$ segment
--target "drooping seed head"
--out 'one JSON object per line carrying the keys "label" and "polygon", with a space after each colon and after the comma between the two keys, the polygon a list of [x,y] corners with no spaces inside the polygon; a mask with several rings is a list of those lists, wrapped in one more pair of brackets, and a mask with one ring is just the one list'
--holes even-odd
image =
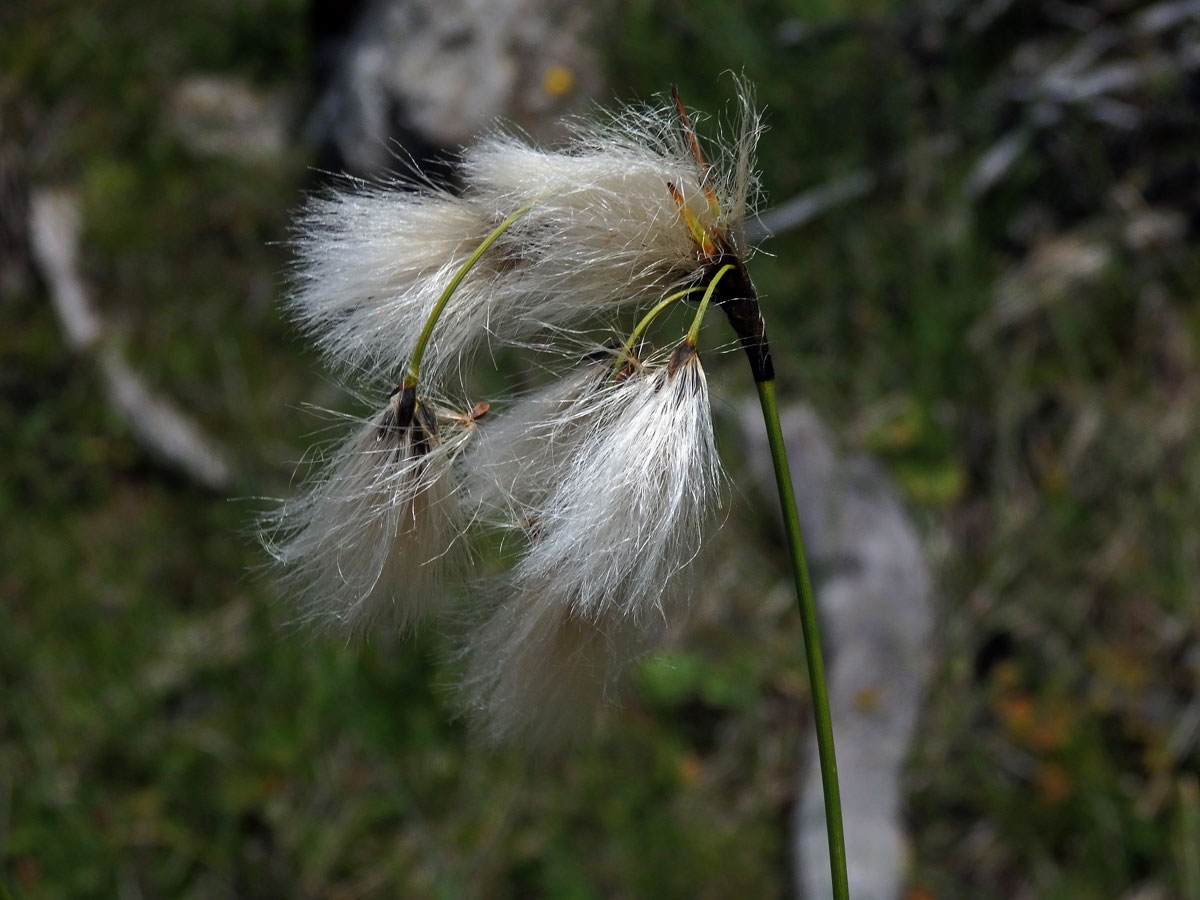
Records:
{"label": "drooping seed head", "polygon": [[456,493],[454,462],[475,429],[471,416],[441,412],[411,391],[397,390],[378,414],[360,426],[334,454],[321,476],[296,498],[286,501],[263,522],[263,541],[281,569],[281,578],[294,593],[302,615],[348,633],[361,633],[376,623],[405,629],[437,609],[464,524]]}
{"label": "drooping seed head", "polygon": [[[569,429],[533,425],[526,433],[558,434],[564,442],[547,454],[547,441],[538,441],[524,460],[505,460],[490,448],[496,472],[513,473],[505,485],[528,498],[512,507],[529,545],[482,621],[467,638],[464,702],[487,734],[498,739],[518,733],[549,734],[567,709],[583,712],[612,689],[621,667],[641,654],[669,610],[688,594],[681,582],[689,562],[698,553],[721,476],[714,444],[706,380],[693,347],[665,362],[637,367],[623,379],[580,378],[566,394],[568,400],[546,405],[556,420],[573,423]],[[519,441],[508,449],[521,453]]]}

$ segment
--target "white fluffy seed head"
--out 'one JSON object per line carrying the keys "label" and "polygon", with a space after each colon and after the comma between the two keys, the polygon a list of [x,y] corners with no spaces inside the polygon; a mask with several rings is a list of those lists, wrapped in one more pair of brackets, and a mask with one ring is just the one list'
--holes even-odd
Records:
{"label": "white fluffy seed head", "polygon": [[[532,206],[486,252],[456,290],[436,327],[423,364],[422,383],[441,387],[486,341],[522,341],[545,327],[592,321],[622,306],[639,304],[699,280],[707,265],[680,210],[681,201],[704,229],[724,234],[734,249],[744,254],[743,223],[755,189],[752,159],[761,124],[744,87],[739,135],[715,156],[717,164],[706,170],[693,155],[676,110],[670,106],[624,110],[603,125],[579,125],[561,151],[535,150],[514,137],[492,136],[463,154],[464,192],[459,197],[424,186],[359,186],[311,198],[297,223],[290,312],[335,366],[379,379],[397,380],[439,295],[494,227],[521,207]],[[706,188],[716,194],[717,206],[710,203]]]}
{"label": "white fluffy seed head", "polygon": [[520,739],[527,745],[551,747],[560,745],[586,729],[598,705],[616,700],[621,672],[651,645],[656,628],[640,626],[619,615],[591,618],[582,616],[548,591],[527,584],[513,594],[514,586],[507,582],[505,592],[497,597],[485,619],[474,628],[464,652],[464,672],[459,697],[475,729],[487,740],[496,743]]}
{"label": "white fluffy seed head", "polygon": [[[519,734],[548,737],[611,693],[618,672],[641,653],[664,619],[668,602],[687,596],[680,579],[699,548],[721,477],[704,374],[695,350],[687,346],[668,363],[639,368],[622,380],[581,379],[565,414],[561,402],[548,404],[548,411],[575,423],[558,450],[507,463],[495,456],[495,472],[515,473],[505,486],[532,498],[513,506],[530,546],[510,574],[505,598],[493,604],[489,618],[467,638],[464,702],[489,737],[501,739]],[[516,455],[523,451],[519,442],[509,446]]]}
{"label": "white fluffy seed head", "polygon": [[[531,211],[514,228],[514,239],[520,242],[523,265],[514,273],[540,321],[555,323],[664,294],[697,281],[705,267],[672,189],[705,229],[726,234],[734,247],[744,253],[744,220],[756,189],[752,155],[762,126],[747,89],[742,90],[742,119],[737,137],[715,157],[719,165],[705,171],[694,156],[674,106],[625,109],[605,124],[578,124],[562,151],[542,151],[509,136],[495,136],[479,143],[464,153],[464,172],[470,198],[495,214],[529,204]],[[719,208],[710,206],[705,187],[715,194]]]}
{"label": "white fluffy seed head", "polygon": [[321,477],[296,498],[285,502],[263,521],[263,542],[282,570],[282,581],[295,592],[301,615],[355,636],[378,623],[402,629],[437,611],[465,523],[455,494],[454,463],[472,434],[473,423],[468,415],[440,414],[429,404],[418,400],[408,425],[399,423],[401,393],[395,393],[384,410],[362,425],[334,454]]}
{"label": "white fluffy seed head", "polygon": [[[694,347],[685,343],[670,357],[631,367],[614,379],[611,358],[581,367],[574,376],[531,396],[489,426],[469,457],[464,490],[455,483],[457,457],[474,428],[469,415],[440,430],[428,404],[402,428],[396,400],[337,453],[322,479],[272,517],[267,543],[311,615],[357,631],[385,615],[403,627],[436,608],[439,582],[468,517],[498,523],[520,534],[525,551],[493,598],[480,607],[464,648],[463,699],[488,737],[554,741],[599,700],[611,697],[619,671],[644,651],[674,603],[686,596],[683,571],[698,552],[720,481],[706,380]],[[697,284],[733,255],[745,258],[744,220],[756,189],[752,158],[761,124],[743,85],[741,129],[705,166],[675,106],[625,110],[603,125],[579,126],[561,151],[536,150],[511,137],[493,136],[465,153],[461,197],[423,186],[411,191],[364,186],[315,198],[300,219],[290,311],[338,366],[374,378],[398,378],[442,293],[496,226],[520,209],[528,209],[487,249],[454,292],[432,332],[420,373],[420,386],[438,389],[488,341],[520,343],[551,333],[582,333],[619,311]]]}
{"label": "white fluffy seed head", "polygon": [[[297,223],[294,244],[296,257],[287,309],[327,357],[339,368],[384,380],[398,381],[427,319],[444,288],[498,222],[488,220],[476,205],[437,191],[360,186],[350,190],[336,190],[310,199]],[[464,360],[464,354],[486,337],[488,298],[504,267],[503,259],[494,254],[484,257],[454,294],[425,355],[426,384],[441,384]]]}
{"label": "white fluffy seed head", "polygon": [[591,422],[571,456],[548,480],[552,485],[531,528],[532,541],[529,552],[516,567],[516,578],[530,584],[542,584],[586,617],[606,614],[613,609],[640,622],[662,614],[663,600],[673,594],[682,569],[698,553],[721,476],[719,457],[715,448],[706,378],[694,349],[690,348],[667,363],[640,368],[623,380],[602,386],[599,396],[589,401]]}

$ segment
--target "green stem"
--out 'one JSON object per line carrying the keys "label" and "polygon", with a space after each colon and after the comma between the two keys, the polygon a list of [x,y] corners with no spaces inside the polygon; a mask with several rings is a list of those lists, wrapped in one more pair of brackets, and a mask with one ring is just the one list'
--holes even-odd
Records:
{"label": "green stem", "polygon": [[840,794],[831,717],[818,627],[816,606],[808,570],[794,492],[780,422],[773,378],[756,382],[765,423],[793,567],[811,690],[821,776],[824,796],[834,900],[848,900],[846,860]]}
{"label": "green stem", "polygon": [[1177,828],[1174,841],[1181,897],[1185,900],[1200,900],[1200,783],[1194,775],[1185,775],[1178,782],[1178,809]]}
{"label": "green stem", "polygon": [[723,276],[735,267],[731,264],[724,264],[717,272],[710,282],[695,316],[686,338],[687,343],[694,347],[697,342],[699,330],[705,313],[718,284]]}
{"label": "green stem", "polygon": [[663,299],[645,314],[637,324],[624,344],[618,356],[612,374],[613,378],[617,375],[626,361],[633,358],[633,348],[641,336],[658,315],[668,307],[684,297],[703,289],[697,286],[685,289],[672,294]]}
{"label": "green stem", "polygon": [[497,239],[507,231],[509,227],[532,208],[532,205],[526,205],[515,212],[500,223],[484,240],[458,270],[441,294],[424,325],[412,352],[403,386],[412,387],[418,383],[420,365],[436,324],[449,300],[465,277]]}

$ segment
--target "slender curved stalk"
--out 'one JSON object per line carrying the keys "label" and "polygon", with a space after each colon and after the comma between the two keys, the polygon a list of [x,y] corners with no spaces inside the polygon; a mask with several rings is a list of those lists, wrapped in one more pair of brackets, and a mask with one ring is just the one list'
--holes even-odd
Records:
{"label": "slender curved stalk", "polygon": [[835,900],[848,900],[848,885],[840,793],[831,717],[817,619],[817,612],[806,560],[800,524],[779,416],[773,378],[756,382],[779,492],[779,496],[793,567],[810,683],[825,807],[833,891]]}
{"label": "slender curved stalk", "polygon": [[615,378],[627,361],[633,359],[633,348],[641,336],[658,315],[674,303],[691,294],[704,290],[700,287],[697,286],[681,290],[666,297],[648,311],[636,325],[628,339],[624,342],[613,369],[611,377]]}
{"label": "slender curved stalk", "polygon": [[531,209],[533,205],[526,205],[515,212],[500,223],[481,243],[459,269],[439,297],[425,323],[414,347],[402,386],[407,387],[415,387],[418,381],[421,361],[435,326],[449,300],[462,281],[483,255],[491,246],[510,226]]}
{"label": "slender curved stalk", "polygon": [[722,277],[735,268],[733,264],[724,264],[717,272],[710,282],[701,302],[692,324],[686,337],[686,342],[695,347],[698,337],[698,333],[706,311],[716,289]]}

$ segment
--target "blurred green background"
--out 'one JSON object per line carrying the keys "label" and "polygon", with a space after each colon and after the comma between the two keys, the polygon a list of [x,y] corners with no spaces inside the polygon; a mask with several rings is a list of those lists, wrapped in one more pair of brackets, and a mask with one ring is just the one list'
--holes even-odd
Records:
{"label": "blurred green background", "polygon": [[[0,304],[0,881],[18,898],[708,898],[789,896],[788,825],[808,713],[797,622],[785,597],[786,558],[764,513],[740,491],[715,547],[727,609],[638,673],[627,704],[588,741],[547,760],[474,745],[454,718],[439,634],[348,647],[289,625],[252,534],[259,496],[282,496],[319,422],[302,404],[345,404],[278,311],[289,217],[312,180],[302,142],[260,161],[192,153],[170,122],[170,97],[187,75],[232,75],[279,104],[299,131],[310,68],[306,5],[300,0],[20,0],[0,8],[0,173],[11,270]],[[754,81],[769,124],[759,161],[770,202],[864,171],[875,180],[872,191],[768,242],[753,263],[774,338],[782,392],[816,404],[847,447],[874,452],[897,480],[922,527],[938,570],[937,662],[906,780],[913,843],[906,897],[1200,898],[1200,396],[1198,27],[1193,14],[1156,26],[1179,3],[985,4],[754,0],[740,12],[718,0],[621,0],[603,8],[597,37],[614,95],[644,98],[675,82],[691,107],[725,109],[734,70]],[[32,184],[77,190],[83,214],[81,272],[132,364],[233,452],[239,479],[228,497],[205,491],[150,459],[98,390],[93,361],[68,350],[41,282],[19,274],[24,189]],[[733,357],[711,376],[726,413],[750,387]],[[990,184],[980,163],[1006,139],[1018,150]]]}

